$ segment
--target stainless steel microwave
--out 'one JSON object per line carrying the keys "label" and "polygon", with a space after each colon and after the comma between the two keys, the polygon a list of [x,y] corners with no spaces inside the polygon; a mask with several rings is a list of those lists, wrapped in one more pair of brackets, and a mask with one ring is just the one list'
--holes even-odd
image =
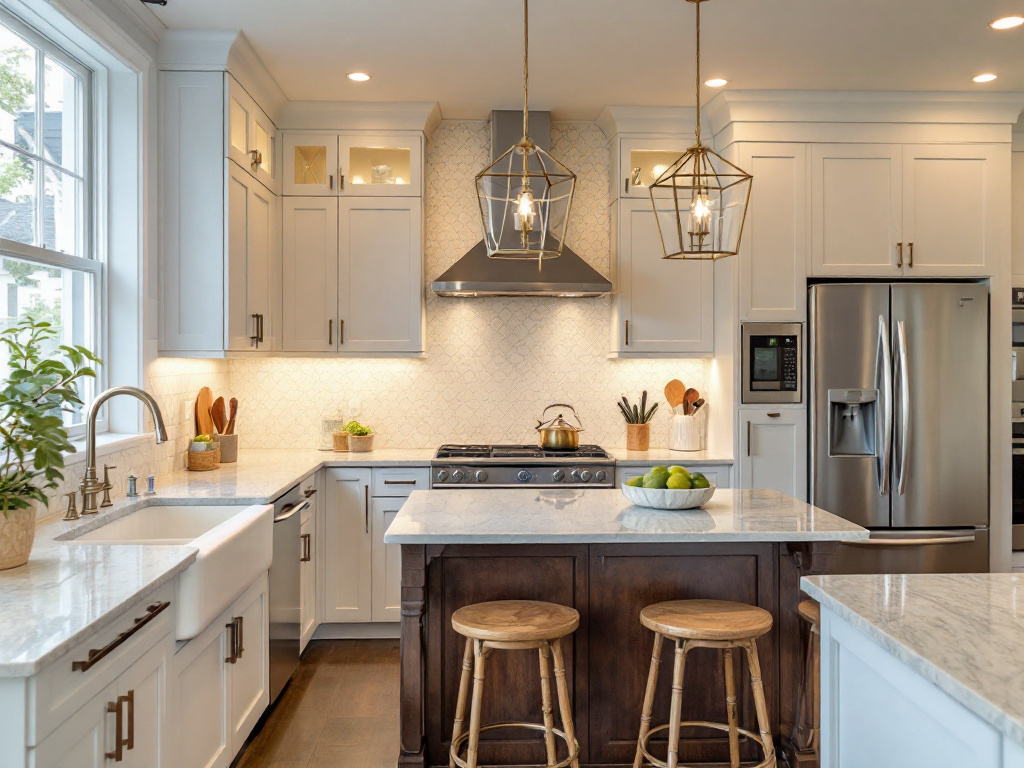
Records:
{"label": "stainless steel microwave", "polygon": [[742,402],[755,404],[802,403],[803,356],[802,323],[743,323],[742,330]]}

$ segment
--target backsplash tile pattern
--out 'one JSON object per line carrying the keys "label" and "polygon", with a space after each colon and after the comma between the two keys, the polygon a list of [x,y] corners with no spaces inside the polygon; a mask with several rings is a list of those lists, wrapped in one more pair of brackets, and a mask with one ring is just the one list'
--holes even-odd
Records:
{"label": "backsplash tile pattern", "polygon": [[[298,448],[317,446],[321,419],[339,414],[365,422],[376,430],[378,447],[430,447],[447,441],[534,442],[536,421],[549,403],[568,402],[577,408],[586,430],[583,441],[613,446],[624,445],[624,426],[614,402],[624,393],[633,401],[645,387],[656,400],[667,380],[676,377],[701,390],[706,382],[704,360],[607,360],[610,299],[557,299],[517,298],[441,299],[430,294],[427,300],[427,359],[288,359],[228,361],[231,388],[240,401],[238,429],[243,447]],[[428,284],[481,239],[473,178],[489,161],[489,126],[486,122],[445,121],[437,128],[427,149],[425,217],[425,279]],[[607,200],[610,161],[606,138],[595,123],[554,123],[551,152],[579,175],[568,243],[601,273],[609,274],[610,234]],[[654,423],[652,445],[667,443],[667,409],[664,404]]]}

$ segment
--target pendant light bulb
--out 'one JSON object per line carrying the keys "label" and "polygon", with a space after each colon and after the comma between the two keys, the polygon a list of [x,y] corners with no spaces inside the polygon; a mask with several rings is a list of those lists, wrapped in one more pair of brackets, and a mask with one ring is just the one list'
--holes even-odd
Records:
{"label": "pendant light bulb", "polygon": [[516,230],[521,232],[524,238],[524,244],[528,233],[533,231],[536,212],[535,200],[527,182],[517,198],[516,211]]}
{"label": "pendant light bulb", "polygon": [[702,245],[705,239],[710,232],[710,225],[712,217],[712,207],[715,201],[711,200],[705,190],[694,190],[691,206],[691,225],[688,230],[692,243],[698,246]]}

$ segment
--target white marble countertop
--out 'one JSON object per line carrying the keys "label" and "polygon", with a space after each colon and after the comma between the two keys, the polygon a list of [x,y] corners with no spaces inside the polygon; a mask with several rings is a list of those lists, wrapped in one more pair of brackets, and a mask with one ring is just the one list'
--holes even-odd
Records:
{"label": "white marble countertop", "polygon": [[664,511],[633,506],[619,489],[482,489],[441,489],[413,492],[385,534],[386,543],[405,544],[634,543],[753,541],[763,542],[830,541],[868,538],[867,530],[843,519],[775,491],[718,489],[711,501],[700,510]]}
{"label": "white marble countertop", "polygon": [[665,448],[652,448],[647,451],[629,451],[624,448],[605,448],[619,466],[673,465],[689,466],[723,465],[731,465],[735,462],[732,456],[705,450],[699,451],[678,451]]}
{"label": "white marble countertop", "polygon": [[802,579],[802,587],[807,593],[955,699],[1019,744],[1024,743],[1024,574],[954,574],[848,576],[816,576]]}

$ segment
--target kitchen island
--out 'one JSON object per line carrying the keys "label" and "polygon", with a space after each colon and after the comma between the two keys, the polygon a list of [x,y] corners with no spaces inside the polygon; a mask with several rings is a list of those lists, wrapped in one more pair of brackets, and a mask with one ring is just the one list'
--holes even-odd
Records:
{"label": "kitchen island", "polygon": [[[581,615],[580,627],[565,646],[581,762],[588,765],[632,764],[653,638],[638,622],[640,610],[648,604],[670,599],[709,598],[757,604],[775,617],[773,630],[757,642],[775,735],[788,733],[794,720],[803,662],[802,634],[797,611],[800,576],[825,572],[839,541],[868,538],[866,529],[774,491],[719,489],[705,508],[672,513],[632,506],[618,489],[438,489],[412,494],[390,527],[384,541],[402,546],[401,755],[402,766],[445,766],[464,644],[449,623],[453,611],[471,603],[512,598],[542,600],[573,606]],[[483,706],[485,722],[540,720],[540,689],[534,655],[508,653],[490,665]],[[683,719],[723,721],[725,712],[722,664],[697,652],[686,669]],[[515,765],[543,762],[543,742],[500,731],[500,740],[487,740],[480,752],[486,764]],[[680,763],[728,761],[727,739],[703,734],[701,739],[687,739]],[[662,674],[656,699],[655,720],[666,720],[671,676]],[[739,700],[741,727],[754,728],[754,707],[746,682]],[[662,668],[671,669],[670,645],[666,643]]]}

